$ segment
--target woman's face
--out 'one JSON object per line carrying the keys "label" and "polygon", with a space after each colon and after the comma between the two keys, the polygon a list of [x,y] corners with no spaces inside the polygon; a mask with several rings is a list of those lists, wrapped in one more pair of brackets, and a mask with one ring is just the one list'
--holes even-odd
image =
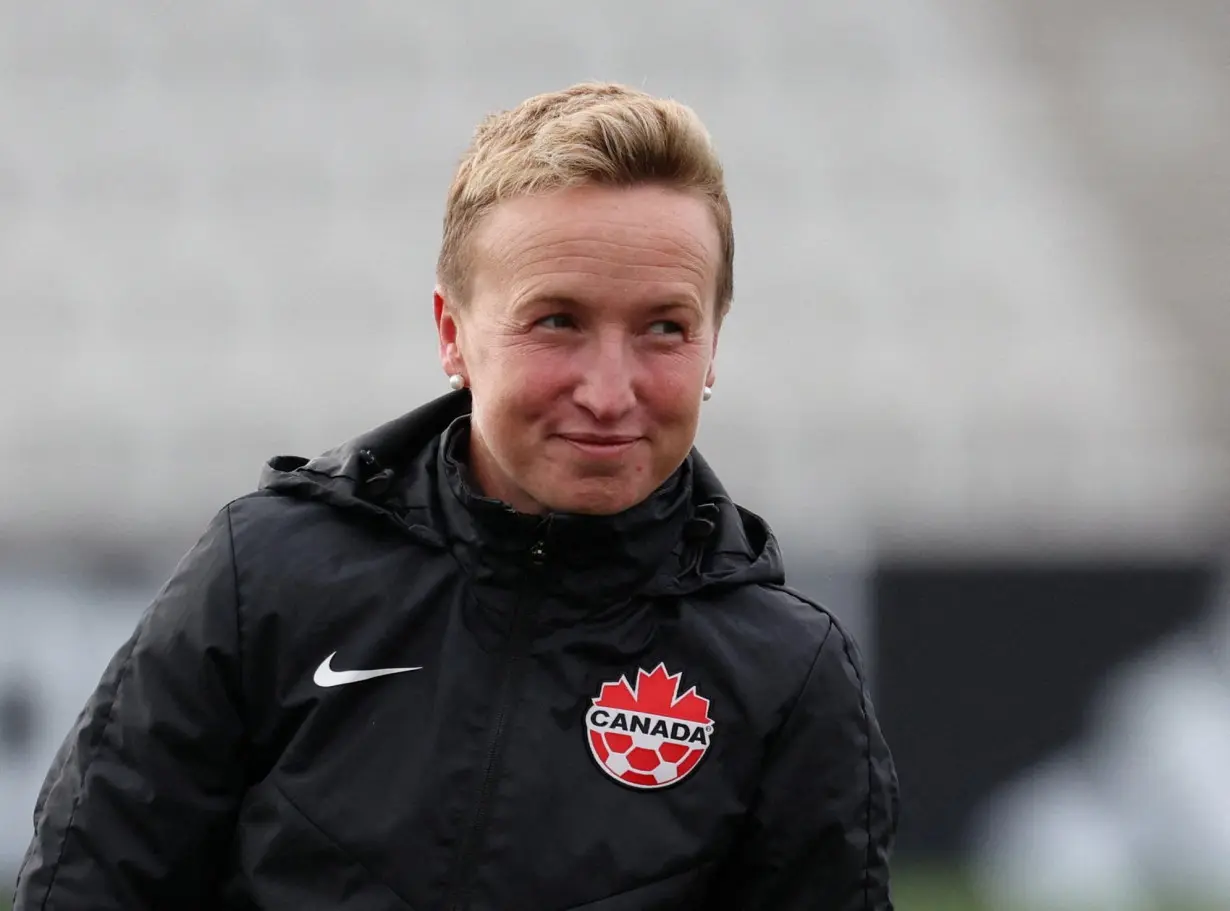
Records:
{"label": "woman's face", "polygon": [[722,249],[713,216],[703,199],[662,187],[617,188],[589,186],[505,201],[487,214],[473,236],[469,300],[459,306],[437,293],[435,303],[443,366],[448,374],[462,373],[473,392],[471,467],[484,492],[524,512],[562,511],[595,514],[618,513],[644,500],[681,464],[695,441],[704,386],[712,383],[717,337],[715,294]]}

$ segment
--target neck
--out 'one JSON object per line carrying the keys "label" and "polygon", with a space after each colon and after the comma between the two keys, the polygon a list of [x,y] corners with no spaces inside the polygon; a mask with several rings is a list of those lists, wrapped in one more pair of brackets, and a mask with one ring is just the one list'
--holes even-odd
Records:
{"label": "neck", "polygon": [[485,497],[501,501],[520,513],[531,515],[541,515],[547,512],[547,508],[510,480],[497,464],[493,455],[475,426],[471,424],[468,451],[468,465],[473,485],[477,488],[475,492]]}
{"label": "neck", "polygon": [[618,515],[553,514],[540,508],[530,515],[503,496],[493,495],[492,488],[476,489],[480,482],[471,460],[479,449],[473,445],[471,424],[458,420],[443,435],[436,457],[439,473],[450,494],[442,499],[448,536],[454,543],[454,552],[479,585],[518,589],[532,579],[558,594],[566,594],[578,604],[618,601],[634,592],[645,592],[653,579],[664,586],[677,575],[685,525],[691,514],[692,474],[688,462],[646,501]]}

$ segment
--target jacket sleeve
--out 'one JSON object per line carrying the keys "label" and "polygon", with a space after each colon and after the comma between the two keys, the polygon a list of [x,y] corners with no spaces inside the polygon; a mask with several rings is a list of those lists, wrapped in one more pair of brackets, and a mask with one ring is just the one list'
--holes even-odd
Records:
{"label": "jacket sleeve", "polygon": [[91,911],[207,908],[215,904],[218,874],[231,838],[244,783],[236,581],[228,511],[223,510],[184,559],[110,663],[52,764],[34,809],[34,836],[18,876],[14,911]]}
{"label": "jacket sleeve", "polygon": [[897,776],[891,754],[878,725],[854,641],[834,621],[794,707],[769,748],[767,762],[743,846],[722,887],[730,908],[784,911],[892,911],[888,866],[896,833],[899,801]]}

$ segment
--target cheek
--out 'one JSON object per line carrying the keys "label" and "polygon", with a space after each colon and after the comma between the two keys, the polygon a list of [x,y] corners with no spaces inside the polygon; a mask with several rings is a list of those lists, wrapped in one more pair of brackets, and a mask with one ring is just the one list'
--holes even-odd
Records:
{"label": "cheek", "polygon": [[680,420],[699,415],[700,396],[707,369],[707,361],[696,358],[660,357],[651,360],[643,374],[644,379],[642,400],[649,402],[657,413]]}
{"label": "cheek", "polygon": [[575,371],[572,362],[560,352],[547,349],[525,350],[511,348],[490,351],[484,359],[485,363],[483,396],[493,403],[500,402],[507,408],[515,408],[521,412],[545,410],[561,393]]}

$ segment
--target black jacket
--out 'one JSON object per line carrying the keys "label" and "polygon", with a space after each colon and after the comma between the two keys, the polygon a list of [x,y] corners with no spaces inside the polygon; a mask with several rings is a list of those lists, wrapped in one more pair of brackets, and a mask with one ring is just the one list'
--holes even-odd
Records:
{"label": "black jacket", "polygon": [[[55,760],[35,808],[35,835],[18,880],[16,911],[186,909],[500,909],[504,911],[675,909],[889,910],[888,861],[897,815],[896,772],[872,710],[854,643],[826,611],[785,588],[777,543],[761,519],[734,505],[696,452],[654,497],[618,517],[525,516],[471,493],[462,459],[468,434],[468,393],[446,396],[311,462],[283,457],[270,462],[260,491],[229,504],[188,554],[113,660]],[[390,672],[371,679],[347,677],[354,670]]]}

